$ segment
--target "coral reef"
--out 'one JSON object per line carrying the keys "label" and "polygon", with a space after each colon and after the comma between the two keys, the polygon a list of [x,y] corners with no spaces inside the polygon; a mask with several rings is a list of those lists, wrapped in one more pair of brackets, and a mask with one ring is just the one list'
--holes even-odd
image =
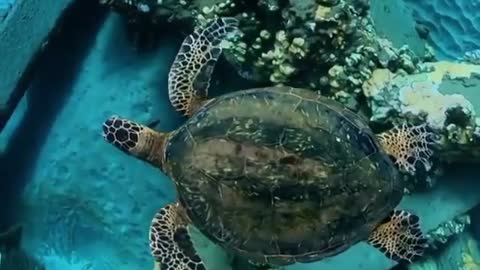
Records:
{"label": "coral reef", "polygon": [[437,251],[412,264],[396,267],[390,270],[449,270],[453,269],[464,270],[480,270],[480,259],[477,240],[476,241],[468,230],[462,231],[460,233],[452,235],[448,244],[441,246],[444,248]]}
{"label": "coral reef", "polygon": [[[369,15],[370,2],[366,0],[302,1],[285,1],[267,0],[250,2],[227,0],[209,1],[208,6],[200,1],[145,1],[101,0],[102,3],[107,4],[133,21],[141,17],[143,22],[159,24],[163,22],[180,22],[188,25],[203,24],[209,19],[219,16],[235,16],[240,22],[240,33],[225,43],[229,50],[224,51],[225,58],[232,64],[243,77],[263,83],[278,84],[287,84],[293,86],[310,88],[343,102],[353,109],[358,110],[360,106],[359,101],[362,95],[361,84],[370,77],[375,68],[387,68],[395,72],[401,70],[407,73],[414,73],[423,55],[419,55],[405,46],[397,48],[388,40],[378,38]],[[428,52],[421,44],[417,50]]]}
{"label": "coral reef", "polygon": [[437,55],[440,59],[456,59],[462,56],[466,52],[480,48],[480,37],[478,34],[480,31],[480,20],[477,15],[478,5],[478,1],[448,0],[450,1],[436,0],[428,1],[408,0],[404,0],[413,11],[414,18],[429,30],[429,40],[431,45],[435,48]]}
{"label": "coral reef", "polygon": [[467,213],[462,215],[458,216],[451,220],[441,224],[436,228],[432,230],[427,233],[429,248],[434,250],[438,249],[446,244],[450,240],[457,235],[465,231],[465,230],[470,224],[470,217]]}
{"label": "coral reef", "polygon": [[480,74],[480,66],[462,63],[438,62],[422,65],[422,71],[412,75],[404,75],[384,69],[375,70],[371,79],[363,84],[363,92],[367,99],[371,112],[370,120],[375,123],[385,124],[390,122],[395,124],[406,119],[415,122],[424,121],[440,136],[436,155],[439,159],[447,162],[477,160],[480,156],[480,119],[476,115],[475,111],[480,109],[480,104],[472,93],[479,91],[478,81]]}
{"label": "coral reef", "polygon": [[476,49],[476,50],[469,51],[464,54],[464,56],[459,60],[463,60],[463,61],[478,65],[480,65],[480,49]]}
{"label": "coral reef", "polygon": [[479,258],[477,243],[474,239],[469,229],[471,220],[469,214],[465,213],[458,216],[449,221],[443,223],[434,229],[428,232],[427,237],[429,240],[429,248],[425,257],[415,263],[405,266],[400,266],[390,270],[448,270],[452,269],[467,270],[475,270],[480,269],[478,264]]}
{"label": "coral reef", "polygon": [[478,243],[473,239],[468,239],[467,242],[466,246],[463,251],[462,254],[462,261],[460,265],[460,269],[458,270],[480,270],[480,261],[477,259],[475,259],[479,257]]}

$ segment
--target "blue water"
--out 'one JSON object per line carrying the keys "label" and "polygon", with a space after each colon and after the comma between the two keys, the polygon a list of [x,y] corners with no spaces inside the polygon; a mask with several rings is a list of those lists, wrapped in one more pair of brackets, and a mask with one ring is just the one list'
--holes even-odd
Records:
{"label": "blue water", "polygon": [[439,57],[449,59],[462,57],[465,52],[473,50],[480,49],[480,18],[475,11],[480,6],[480,2],[475,0],[469,1],[457,1],[453,0],[439,1],[427,1],[405,0],[409,7],[413,10],[414,18],[428,27],[430,30],[429,40],[431,45],[435,48]]}
{"label": "blue water", "polygon": [[[0,232],[17,223],[23,224],[21,248],[41,262],[47,270],[126,270],[153,269],[153,261],[148,246],[148,229],[154,213],[161,207],[175,200],[173,183],[158,170],[141,161],[126,155],[105,142],[102,137],[102,122],[113,113],[143,123],[159,122],[154,128],[163,131],[175,130],[184,120],[172,107],[168,100],[167,87],[167,73],[184,36],[174,31],[160,36],[156,49],[147,51],[135,50],[125,30],[122,18],[116,14],[100,9],[88,12],[93,16],[80,16],[69,21],[63,29],[76,30],[63,34],[51,43],[47,53],[40,60],[41,66],[35,72],[28,90],[5,129],[0,134],[0,200],[5,207],[0,208]],[[453,215],[471,207],[480,201],[476,190],[479,170],[467,165],[449,170],[434,190],[403,200],[401,206],[419,214],[425,227],[432,229]],[[331,269],[386,270],[394,266],[393,262],[365,243],[360,243],[344,253],[317,263],[288,266],[289,270]],[[239,89],[250,85],[239,78],[224,62],[214,78],[212,92],[217,94],[227,89]],[[216,254],[208,270],[230,270],[224,253],[209,245],[205,250]],[[0,21],[2,11],[11,7],[11,2],[0,1]],[[30,269],[9,268],[7,270],[34,270]],[[450,265],[439,269],[455,269]]]}
{"label": "blue water", "polygon": [[[18,109],[5,133],[11,133],[10,140],[4,155],[9,156],[5,170],[12,194],[21,194],[19,187],[23,187],[23,194],[18,206],[22,211],[14,210],[10,218],[23,220],[26,224],[44,224],[25,228],[24,241],[27,247],[44,260],[47,269],[117,269],[135,269],[151,262],[148,251],[146,233],[153,213],[167,201],[173,199],[169,181],[156,171],[140,162],[121,155],[104,142],[101,133],[101,124],[110,114],[117,113],[144,121],[151,121],[152,116],[175,115],[164,106],[166,78],[167,66],[158,65],[159,59],[171,60],[175,47],[167,44],[155,54],[137,55],[127,43],[123,44],[117,41],[125,39],[121,27],[114,19],[102,20],[104,14],[98,13],[99,18],[83,20],[82,29],[52,45],[54,54],[44,58],[44,69],[38,71],[25,99],[25,112]],[[163,119],[159,127],[163,129],[172,129],[177,122],[174,116]]]}
{"label": "blue water", "polygon": [[9,10],[12,8],[14,3],[15,3],[15,0],[0,0],[0,22],[5,18]]}

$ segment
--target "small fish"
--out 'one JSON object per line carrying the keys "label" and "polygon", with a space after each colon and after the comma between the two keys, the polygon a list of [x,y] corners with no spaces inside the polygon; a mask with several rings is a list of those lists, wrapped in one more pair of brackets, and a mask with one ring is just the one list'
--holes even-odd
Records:
{"label": "small fish", "polygon": [[161,120],[158,119],[154,120],[148,123],[147,126],[148,127],[153,129],[154,128],[161,122],[159,121]]}

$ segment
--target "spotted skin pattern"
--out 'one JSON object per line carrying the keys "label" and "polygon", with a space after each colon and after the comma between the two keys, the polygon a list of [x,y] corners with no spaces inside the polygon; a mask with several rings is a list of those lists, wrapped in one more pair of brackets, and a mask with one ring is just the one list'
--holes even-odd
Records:
{"label": "spotted skin pattern", "polygon": [[144,130],[144,127],[134,122],[121,118],[117,116],[112,116],[103,123],[103,136],[106,141],[114,145],[125,152],[130,152],[138,146],[139,138]]}
{"label": "spotted skin pattern", "polygon": [[198,103],[208,95],[208,90],[210,82],[210,78],[216,63],[222,51],[220,43],[229,33],[237,29],[238,23],[236,19],[227,17],[215,19],[203,27],[197,27],[194,32],[185,38],[178,52],[169,72],[168,79],[168,84],[169,98],[172,105],[176,110],[185,116],[190,116]]}
{"label": "spotted skin pattern", "polygon": [[398,261],[403,261],[410,262],[422,256],[427,245],[427,241],[420,229],[418,216],[412,214],[401,210],[393,210],[387,222],[383,223],[376,228],[368,239],[369,244],[383,252],[388,258]]}
{"label": "spotted skin pattern", "polygon": [[206,269],[201,259],[195,251],[187,229],[187,223],[180,214],[182,210],[178,203],[174,204],[170,204],[159,210],[155,215],[152,221],[149,234],[151,254],[160,265],[160,269],[165,270],[206,270]]}
{"label": "spotted skin pattern", "polygon": [[378,137],[385,151],[395,158],[395,164],[402,170],[413,175],[416,170],[416,166],[417,162],[421,162],[427,171],[430,169],[431,165],[429,158],[434,154],[430,147],[433,143],[433,133],[426,130],[426,124],[416,126],[412,126],[404,123],[400,126],[395,127],[386,132],[379,134]]}

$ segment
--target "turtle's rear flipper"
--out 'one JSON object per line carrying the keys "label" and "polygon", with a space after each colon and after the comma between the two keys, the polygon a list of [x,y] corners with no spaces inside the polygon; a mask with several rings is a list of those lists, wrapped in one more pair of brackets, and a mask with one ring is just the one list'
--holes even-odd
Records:
{"label": "turtle's rear flipper", "polygon": [[391,212],[389,217],[373,231],[368,240],[368,243],[382,252],[389,258],[400,262],[401,261],[411,262],[417,258],[422,256],[427,245],[427,241],[420,229],[418,216],[412,214],[405,211],[397,210]]}
{"label": "turtle's rear flipper", "polygon": [[150,229],[150,241],[151,253],[162,270],[206,270],[205,266],[196,251],[190,238],[186,223],[181,213],[183,209],[177,204],[170,204],[165,207],[160,209],[155,215],[152,221]]}
{"label": "turtle's rear flipper", "polygon": [[22,229],[23,229],[21,225],[15,225],[6,231],[2,233],[0,233],[0,252],[3,251],[3,252],[18,249],[20,246],[22,234]]}
{"label": "turtle's rear flipper", "polygon": [[432,149],[432,145],[434,141],[433,136],[434,134],[428,131],[426,124],[414,126],[407,124],[402,124],[404,125],[394,127],[390,130],[378,135],[379,140],[382,145],[384,150],[395,159],[395,164],[397,164],[401,170],[411,174],[415,173],[415,164],[419,161],[424,165],[426,170],[430,170],[431,164],[429,160],[433,153]]}

